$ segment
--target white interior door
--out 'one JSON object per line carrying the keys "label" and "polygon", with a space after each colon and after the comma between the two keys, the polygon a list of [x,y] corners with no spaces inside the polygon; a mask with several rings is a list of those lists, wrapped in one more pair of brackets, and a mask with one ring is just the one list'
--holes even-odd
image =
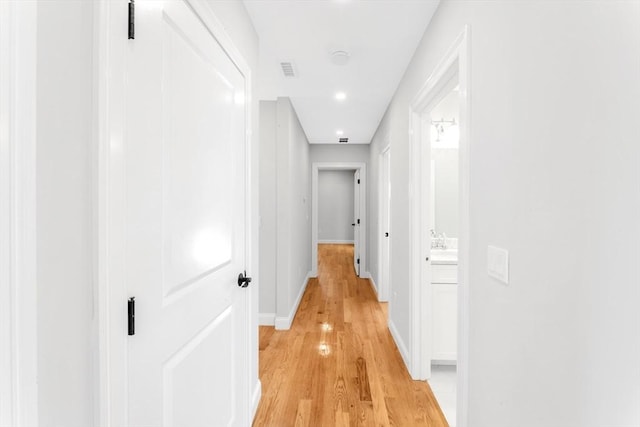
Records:
{"label": "white interior door", "polygon": [[380,194],[381,202],[381,226],[382,230],[381,243],[381,278],[382,282],[380,288],[380,299],[383,301],[389,301],[390,285],[390,200],[391,196],[390,177],[390,149],[387,149],[382,155],[381,175],[382,179]]}
{"label": "white interior door", "polygon": [[354,174],[354,243],[354,265],[355,271],[357,276],[360,276],[360,171],[356,170]]}
{"label": "white interior door", "polygon": [[249,425],[248,412],[248,342],[249,332],[247,292],[236,283],[245,266],[245,79],[190,6],[183,1],[154,1],[136,0],[136,39],[128,41],[127,66],[127,120],[124,149],[126,181],[125,194],[126,283],[129,296],[135,298],[135,335],[128,337],[127,354],[128,422],[130,426],[230,426]]}

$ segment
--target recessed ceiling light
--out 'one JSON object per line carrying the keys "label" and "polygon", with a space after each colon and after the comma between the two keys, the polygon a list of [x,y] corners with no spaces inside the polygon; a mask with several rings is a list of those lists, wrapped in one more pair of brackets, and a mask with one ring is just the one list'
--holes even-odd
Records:
{"label": "recessed ceiling light", "polygon": [[340,136],[344,134],[345,133],[341,130],[337,130],[336,133],[337,136]]}
{"label": "recessed ceiling light", "polygon": [[346,98],[346,94],[343,92],[338,92],[335,94],[335,98],[340,101],[345,100]]}

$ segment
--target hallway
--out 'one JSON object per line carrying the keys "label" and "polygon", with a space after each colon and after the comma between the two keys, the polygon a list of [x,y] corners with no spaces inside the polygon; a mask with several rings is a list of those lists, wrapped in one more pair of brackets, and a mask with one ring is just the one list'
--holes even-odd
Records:
{"label": "hallway", "polygon": [[387,425],[410,426],[421,425],[437,427],[447,425],[427,383],[411,380],[387,327],[387,304],[379,304],[367,279],[360,279],[355,276],[353,265],[353,245],[319,245],[318,253],[319,265],[318,278],[310,280],[292,326],[289,331],[276,331],[270,326],[260,326],[260,378],[262,382],[263,394],[253,425],[280,427],[290,426]]}

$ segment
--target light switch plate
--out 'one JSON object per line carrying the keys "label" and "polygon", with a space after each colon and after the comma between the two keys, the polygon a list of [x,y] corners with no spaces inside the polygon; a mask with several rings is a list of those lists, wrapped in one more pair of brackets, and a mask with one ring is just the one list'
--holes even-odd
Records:
{"label": "light switch plate", "polygon": [[506,284],[509,284],[509,255],[508,250],[492,246],[488,246],[488,256],[487,261],[488,275]]}

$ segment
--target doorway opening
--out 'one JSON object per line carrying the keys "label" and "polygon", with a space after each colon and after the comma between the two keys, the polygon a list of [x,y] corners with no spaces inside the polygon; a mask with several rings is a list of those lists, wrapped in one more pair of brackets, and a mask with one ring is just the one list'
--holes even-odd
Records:
{"label": "doorway opening", "polygon": [[428,153],[430,166],[430,186],[428,194],[429,213],[427,221],[429,222],[431,280],[428,285],[431,289],[431,376],[429,382],[439,404],[449,424],[455,426],[456,397],[455,393],[457,370],[457,288],[459,217],[459,104],[459,89],[457,75],[446,88],[444,96],[430,112],[430,130],[429,134],[430,152]]}
{"label": "doorway opening", "polygon": [[[358,277],[365,278],[369,277],[366,256],[366,164],[360,163],[335,162],[337,163],[312,163],[312,277],[318,277],[318,243],[342,243],[353,244],[353,259],[354,269]],[[341,185],[347,187],[347,178],[351,180],[353,192],[342,192],[352,196],[353,201],[350,205],[353,210],[349,210],[346,206],[340,209],[335,204],[331,206],[320,206],[320,193],[330,189],[325,187],[320,181],[320,174],[329,171],[344,173],[330,174],[325,175],[335,184],[339,181],[344,181]],[[351,227],[351,232],[346,231],[345,227]],[[331,221],[339,217],[341,222]],[[330,212],[324,212],[320,210],[325,208]],[[344,201],[348,206],[348,201],[343,197]],[[324,213],[328,215],[320,215]]]}
{"label": "doorway opening", "polygon": [[410,371],[413,378],[419,380],[430,380],[437,392],[439,383],[445,388],[455,383],[455,395],[441,396],[441,404],[451,426],[467,424],[468,367],[469,209],[469,120],[470,114],[469,91],[470,80],[469,65],[469,29],[466,27],[415,97],[411,105],[411,131],[410,156],[411,160],[410,269],[412,302],[411,311],[412,345]]}
{"label": "doorway opening", "polygon": [[359,195],[358,186],[358,170],[320,170],[318,177],[318,245],[348,245],[351,249],[354,269],[356,276],[359,276],[359,254],[355,247],[358,239],[359,219],[358,199]]}

